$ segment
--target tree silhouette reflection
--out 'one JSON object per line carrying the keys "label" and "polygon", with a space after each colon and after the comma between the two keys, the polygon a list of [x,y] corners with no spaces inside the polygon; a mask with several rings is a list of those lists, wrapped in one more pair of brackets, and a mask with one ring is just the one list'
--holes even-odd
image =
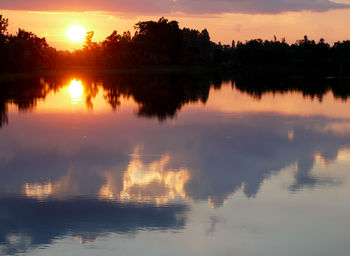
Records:
{"label": "tree silhouette reflection", "polygon": [[[120,106],[122,97],[133,98],[138,105],[137,115],[141,117],[156,118],[160,121],[175,117],[177,112],[186,104],[199,102],[206,103],[209,96],[210,88],[220,89],[223,81],[231,80],[236,89],[259,99],[266,93],[276,93],[301,92],[305,97],[316,98],[321,101],[326,93],[332,91],[335,98],[346,100],[350,97],[350,81],[345,79],[330,79],[308,78],[290,79],[237,75],[232,78],[220,73],[210,73],[193,75],[187,74],[129,74],[82,76],[86,107],[93,110],[92,100],[97,96],[99,85],[103,88],[105,101],[115,110]],[[0,88],[0,110],[1,114],[0,127],[8,123],[7,113],[9,104],[15,105],[20,112],[36,108],[37,100],[44,99],[51,92],[57,92],[67,84],[70,76],[50,76],[52,77],[33,78],[7,82],[2,82]]]}

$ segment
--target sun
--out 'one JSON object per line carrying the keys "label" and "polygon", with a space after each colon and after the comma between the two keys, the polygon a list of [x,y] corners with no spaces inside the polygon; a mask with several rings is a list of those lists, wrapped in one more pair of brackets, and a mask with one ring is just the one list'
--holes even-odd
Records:
{"label": "sun", "polygon": [[86,31],[82,26],[78,25],[74,25],[70,27],[69,27],[67,31],[67,36],[71,41],[76,42],[81,42],[85,39],[86,33]]}

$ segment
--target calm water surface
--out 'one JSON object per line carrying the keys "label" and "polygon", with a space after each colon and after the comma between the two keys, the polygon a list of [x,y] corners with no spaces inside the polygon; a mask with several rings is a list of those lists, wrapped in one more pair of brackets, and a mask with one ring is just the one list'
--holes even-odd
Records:
{"label": "calm water surface", "polygon": [[[350,255],[350,100],[350,86],[346,81],[320,80],[264,81],[220,78],[214,75],[205,77],[182,75],[127,75],[91,76],[73,74],[67,75],[25,79],[0,84],[0,255],[7,255],[244,255],[255,256],[294,255]],[[306,84],[309,90],[301,90]]]}

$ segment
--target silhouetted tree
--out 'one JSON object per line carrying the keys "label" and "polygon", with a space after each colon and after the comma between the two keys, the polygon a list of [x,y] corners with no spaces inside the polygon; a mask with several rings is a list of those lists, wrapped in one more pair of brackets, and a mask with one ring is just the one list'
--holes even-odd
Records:
{"label": "silhouetted tree", "polygon": [[3,17],[0,13],[0,36],[4,37],[7,30],[8,24],[8,19],[3,18]]}
{"label": "silhouetted tree", "polygon": [[337,68],[338,74],[341,78],[344,74],[349,75],[350,67],[350,41],[345,41],[341,42],[337,42],[334,44],[333,51],[333,56],[335,63],[336,61],[335,66],[337,66]]}
{"label": "silhouetted tree", "polygon": [[28,32],[22,29],[18,29],[17,33],[15,35],[11,35],[7,33],[8,19],[4,19],[0,14],[0,64],[2,72],[15,70],[17,71],[30,70],[38,68],[46,68],[52,66],[56,53],[55,49],[49,47],[45,39],[46,38],[40,38],[31,32]]}
{"label": "silhouetted tree", "polygon": [[8,37],[6,33],[7,31],[8,23],[8,19],[3,18],[3,17],[0,13],[0,68],[2,72],[6,64],[5,62],[7,57],[7,43]]}
{"label": "silhouetted tree", "polygon": [[143,60],[144,64],[179,64],[179,57],[183,48],[183,37],[177,21],[169,21],[163,17],[157,22],[151,21],[142,22],[138,22],[135,26],[136,31],[135,35],[133,39],[134,49],[137,53],[139,57]]}
{"label": "silhouetted tree", "polygon": [[318,42],[311,40],[305,35],[303,39],[297,41],[289,46],[284,37],[279,41],[275,35],[271,41],[259,39],[249,40],[244,43],[232,41],[231,45],[211,42],[209,32],[205,29],[201,31],[187,28],[180,29],[178,21],[169,21],[163,17],[156,21],[140,21],[135,26],[135,32],[133,37],[129,31],[120,34],[115,30],[102,42],[93,42],[94,31],[88,32],[83,48],[74,52],[64,51],[58,51],[47,44],[45,38],[40,38],[30,32],[20,29],[14,36],[7,33],[8,20],[0,16],[0,72],[29,70],[65,66],[83,66],[121,68],[130,67],[176,65],[201,65],[235,71],[264,75],[268,72],[272,72],[287,75],[316,75],[321,76],[337,75],[341,76],[350,75],[350,41],[337,42],[331,47],[322,37]]}

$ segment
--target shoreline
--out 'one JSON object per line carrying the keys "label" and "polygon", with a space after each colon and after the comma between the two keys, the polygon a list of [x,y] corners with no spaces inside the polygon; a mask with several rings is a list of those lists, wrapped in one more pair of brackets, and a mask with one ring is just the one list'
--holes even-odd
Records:
{"label": "shoreline", "polygon": [[225,67],[220,66],[218,67],[203,66],[197,65],[189,66],[183,65],[185,66],[160,66],[120,68],[112,68],[80,66],[63,67],[51,69],[40,69],[29,71],[0,73],[0,83],[11,81],[31,78],[43,76],[72,75],[82,75],[86,74],[95,75],[131,74],[152,74],[156,75],[167,74],[191,74],[198,75],[212,73],[219,73],[234,77],[240,76],[250,79],[264,78],[265,79],[301,79],[306,78],[329,79],[334,79],[345,80],[350,79],[350,76],[337,75],[319,72],[321,70],[316,68],[308,70],[303,74],[296,72],[293,68],[283,67],[260,66],[238,67],[227,66]]}

